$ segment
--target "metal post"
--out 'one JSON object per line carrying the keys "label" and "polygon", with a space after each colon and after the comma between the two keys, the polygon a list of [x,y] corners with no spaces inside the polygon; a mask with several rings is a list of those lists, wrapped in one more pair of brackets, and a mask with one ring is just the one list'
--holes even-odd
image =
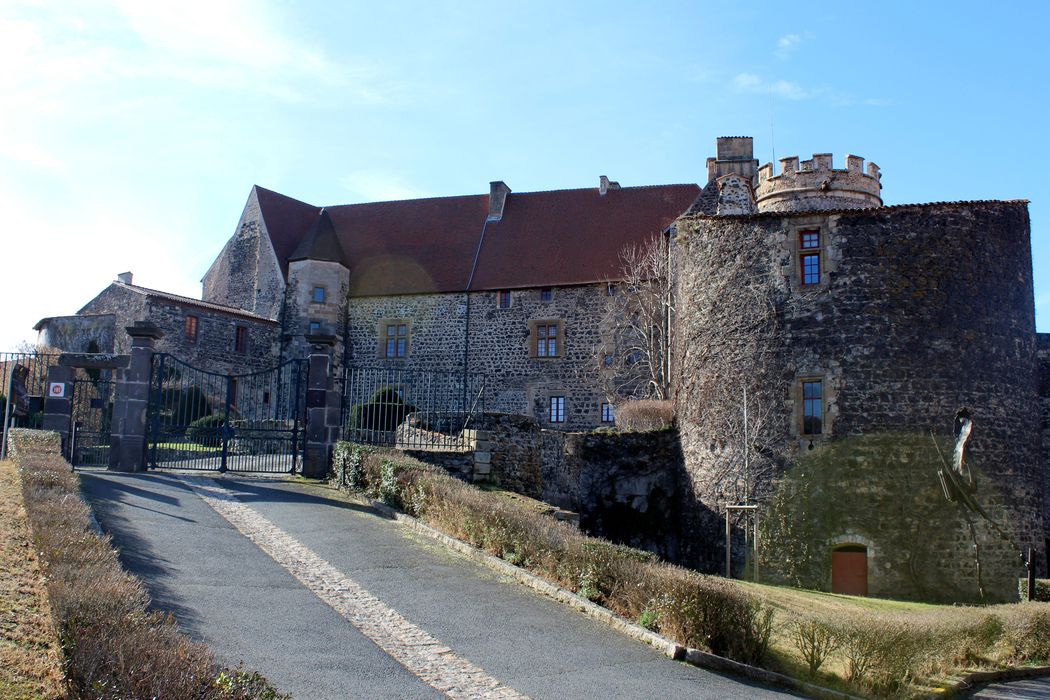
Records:
{"label": "metal post", "polygon": [[230,431],[230,411],[233,401],[233,378],[230,376],[226,376],[226,393],[224,413],[224,422],[221,432],[222,437],[221,454],[221,458],[219,471],[223,472],[227,471],[227,465]]}
{"label": "metal post", "polygon": [[[12,367],[8,372],[8,379],[5,403],[2,445],[0,448],[0,459],[7,459],[7,452],[8,438],[11,420],[11,398],[14,372]],[[11,362],[5,362],[5,370],[9,370],[7,366]],[[18,366],[16,361],[15,366]]]}
{"label": "metal post", "polygon": [[754,512],[754,582],[759,583],[759,513],[757,509]]}
{"label": "metal post", "polygon": [[731,578],[731,550],[730,539],[731,535],[730,514],[729,508],[727,507],[725,515],[725,578]]}
{"label": "metal post", "polygon": [[1027,599],[1030,601],[1035,600],[1035,580],[1034,557],[1034,549],[1029,546],[1027,553],[1027,559],[1025,563],[1027,570]]}
{"label": "metal post", "polygon": [[75,463],[76,445],[78,435],[79,421],[73,421],[71,431],[69,460],[71,467],[71,471],[75,471],[76,461]]}

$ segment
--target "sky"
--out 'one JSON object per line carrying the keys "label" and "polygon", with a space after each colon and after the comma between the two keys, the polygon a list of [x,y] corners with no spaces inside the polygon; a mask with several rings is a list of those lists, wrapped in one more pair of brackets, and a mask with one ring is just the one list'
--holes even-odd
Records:
{"label": "sky", "polygon": [[487,192],[491,180],[504,180],[515,192],[596,186],[602,173],[626,186],[704,181],[717,136],[752,135],[760,163],[830,151],[841,168],[848,152],[880,165],[885,204],[980,199],[1030,199],[1038,329],[1050,332],[1050,56],[1046,50],[1049,2],[869,2],[863,3],[693,2],[287,2],[275,0],[78,0],[39,2],[0,0],[0,253],[5,269],[0,315],[0,351],[36,338],[33,325],[42,317],[74,313],[121,272],[133,271],[135,284],[200,297],[200,278],[233,232],[253,183],[317,205]]}

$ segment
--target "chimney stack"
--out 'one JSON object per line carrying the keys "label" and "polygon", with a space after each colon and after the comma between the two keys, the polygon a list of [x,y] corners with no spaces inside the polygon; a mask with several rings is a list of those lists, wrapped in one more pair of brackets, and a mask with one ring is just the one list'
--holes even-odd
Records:
{"label": "chimney stack", "polygon": [[511,193],[510,188],[502,181],[492,181],[490,184],[488,221],[498,221],[502,219],[507,196]]}
{"label": "chimney stack", "polygon": [[116,282],[117,281],[124,284],[131,285],[132,283],[133,276],[132,272],[128,271],[129,272],[118,273]]}
{"label": "chimney stack", "polygon": [[599,182],[599,195],[604,197],[609,190],[620,189],[620,184],[615,181],[610,181],[606,175],[601,175]]}

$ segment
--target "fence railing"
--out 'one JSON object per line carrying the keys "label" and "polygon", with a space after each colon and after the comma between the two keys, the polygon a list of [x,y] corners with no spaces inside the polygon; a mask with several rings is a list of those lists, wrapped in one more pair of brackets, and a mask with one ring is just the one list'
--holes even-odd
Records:
{"label": "fence railing", "polygon": [[472,449],[474,440],[470,429],[472,421],[484,412],[485,384],[484,375],[452,371],[414,370],[376,367],[354,367],[346,369],[342,381],[342,438],[363,444],[413,450],[456,451]]}
{"label": "fence railing", "polygon": [[0,360],[0,416],[2,416],[3,441],[0,453],[6,456],[7,432],[10,427],[40,428],[42,424],[44,400],[47,392],[48,367],[58,363],[59,354],[27,352],[1,352]]}

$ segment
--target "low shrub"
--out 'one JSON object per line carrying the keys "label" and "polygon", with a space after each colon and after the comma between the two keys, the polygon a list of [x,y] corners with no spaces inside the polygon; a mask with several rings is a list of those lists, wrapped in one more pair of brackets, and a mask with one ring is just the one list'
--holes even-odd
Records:
{"label": "low shrub", "polygon": [[825,622],[820,620],[800,618],[792,622],[791,629],[792,640],[803,659],[807,665],[809,674],[814,676],[827,658],[839,646],[839,640],[833,629]]}
{"label": "low shrub", "polygon": [[[1035,596],[1032,600],[1043,602],[1050,602],[1050,579],[1037,579],[1035,581]],[[1028,600],[1028,595],[1027,578],[1023,577],[1018,579],[1018,590],[1019,600],[1023,602]]]}
{"label": "low shrub", "polygon": [[416,412],[417,408],[405,402],[398,391],[393,388],[388,387],[377,390],[366,402],[354,405],[350,410],[348,425],[350,429],[387,432],[396,430],[408,414]]}
{"label": "low shrub", "polygon": [[[347,442],[336,446],[335,475],[340,484],[358,490],[401,509],[448,534],[531,571],[629,619],[645,619],[645,624],[687,646],[706,649],[744,662],[757,662],[766,654],[772,627],[772,611],[730,581],[658,562],[653,554],[584,535],[575,528],[495,493],[485,492],[451,477],[439,469],[392,451],[368,449]],[[342,475],[350,473],[357,475],[352,479]]]}
{"label": "low shrub", "polygon": [[94,535],[89,528],[90,511],[79,496],[79,480],[60,455],[57,434],[18,430],[12,432],[12,455],[21,476],[23,497],[35,544],[45,568],[49,596],[64,655],[66,678],[72,698],[116,699],[121,698],[274,699],[283,697],[258,674],[219,666],[205,645],[195,643],[180,633],[172,616],[148,611],[149,597],[140,581],[123,570],[109,539]]}
{"label": "low shrub", "polygon": [[674,423],[674,411],[672,402],[668,400],[660,400],[645,399],[641,400],[630,400],[616,407],[615,420],[618,428],[625,431],[642,431],[661,430],[671,427]]}
{"label": "low shrub", "polygon": [[189,424],[186,433],[186,439],[190,442],[206,447],[219,447],[222,443],[222,437],[221,430],[225,423],[225,416],[221,414],[210,414],[201,417]]}

